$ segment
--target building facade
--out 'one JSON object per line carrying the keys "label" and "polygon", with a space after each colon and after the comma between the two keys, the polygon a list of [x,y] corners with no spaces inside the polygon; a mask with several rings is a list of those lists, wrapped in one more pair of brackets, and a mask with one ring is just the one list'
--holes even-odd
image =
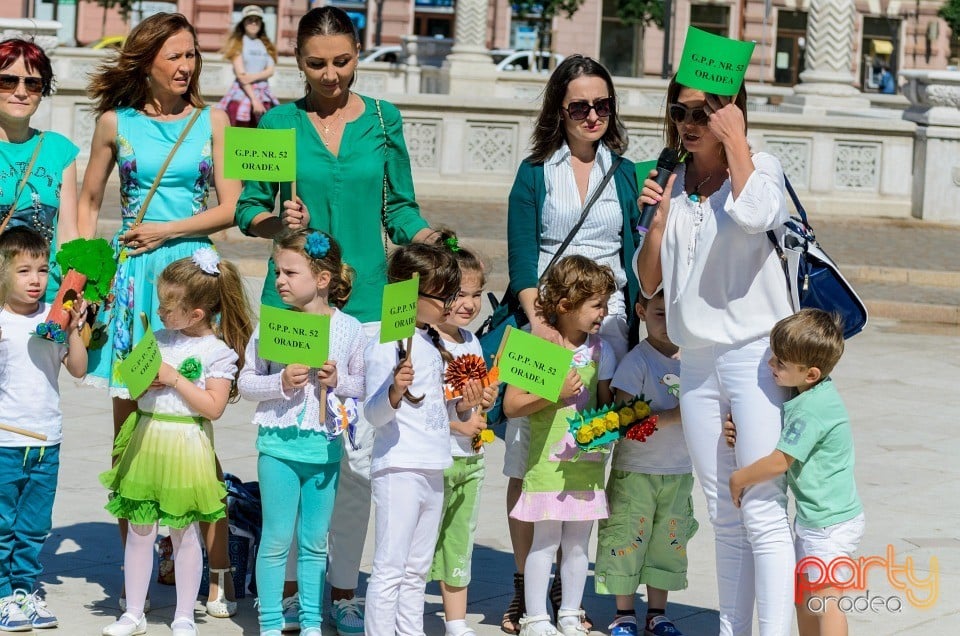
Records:
{"label": "building facade", "polygon": [[[668,46],[662,29],[625,23],[617,14],[617,0],[585,0],[573,18],[555,18],[550,35],[554,51],[563,54],[581,53],[600,59],[616,76],[661,76],[675,71],[688,24],[725,36],[757,42],[747,80],[791,87],[800,81],[807,38],[807,18],[811,0],[666,0],[671,14]],[[57,20],[64,24],[59,36],[64,43],[85,46],[105,36],[125,34],[144,14],[175,10],[184,13],[196,27],[202,51],[217,51],[238,19],[243,6],[254,3],[264,8],[266,27],[282,54],[292,54],[298,19],[315,0],[180,0],[173,2],[142,0],[126,23],[115,9],[106,11],[93,0],[7,0],[0,4],[0,17],[31,17]],[[878,90],[881,70],[887,67],[895,76],[899,69],[944,69],[952,62],[948,27],[936,14],[943,0],[855,0],[856,13],[852,46],[854,84],[865,91]],[[399,44],[406,35],[453,39],[456,0],[327,0],[349,12],[360,30],[364,46]],[[488,49],[533,48],[538,36],[539,20],[536,14],[519,15],[510,0],[488,0],[487,43]]]}

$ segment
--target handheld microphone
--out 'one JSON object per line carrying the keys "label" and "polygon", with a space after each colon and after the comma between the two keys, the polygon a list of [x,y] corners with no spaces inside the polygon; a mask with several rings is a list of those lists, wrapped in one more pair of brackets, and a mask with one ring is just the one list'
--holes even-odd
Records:
{"label": "handheld microphone", "polygon": [[[667,147],[662,150],[656,163],[657,174],[654,181],[664,189],[670,176],[676,167],[679,161],[678,153],[675,149]],[[637,229],[639,233],[643,234],[647,233],[656,211],[660,203],[645,204],[642,209]],[[669,196],[669,193],[664,192],[664,196]]]}

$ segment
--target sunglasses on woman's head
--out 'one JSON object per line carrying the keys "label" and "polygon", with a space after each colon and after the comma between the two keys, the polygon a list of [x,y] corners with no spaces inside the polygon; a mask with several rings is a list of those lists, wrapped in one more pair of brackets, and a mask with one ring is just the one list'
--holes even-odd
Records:
{"label": "sunglasses on woman's head", "polygon": [[43,82],[42,78],[34,77],[29,77],[7,74],[0,74],[0,91],[9,92],[16,91],[22,79],[28,93],[35,94],[41,94],[43,90]]}
{"label": "sunglasses on woman's head", "polygon": [[709,123],[709,117],[706,112],[702,107],[694,108],[690,108],[682,104],[676,103],[669,105],[668,112],[670,119],[677,124],[684,123],[689,120],[695,125],[702,126]]}
{"label": "sunglasses on woman's head", "polygon": [[614,101],[614,97],[607,97],[595,100],[592,104],[586,100],[572,101],[564,109],[572,120],[579,121],[586,119],[588,117],[591,110],[595,110],[597,117],[601,118],[608,117],[613,113]]}

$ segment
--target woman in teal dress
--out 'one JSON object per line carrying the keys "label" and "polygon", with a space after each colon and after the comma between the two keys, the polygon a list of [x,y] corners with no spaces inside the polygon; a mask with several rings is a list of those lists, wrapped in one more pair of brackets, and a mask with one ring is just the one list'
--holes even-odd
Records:
{"label": "woman in teal dress", "polygon": [[[79,150],[69,139],[55,132],[38,130],[30,126],[30,121],[40,105],[42,98],[50,95],[53,88],[53,69],[49,58],[38,45],[21,39],[10,39],[0,43],[0,223],[6,223],[5,230],[22,225],[34,230],[51,243],[50,270],[45,301],[49,304],[55,299],[62,276],[55,258],[58,246],[77,237],[77,173],[75,159]],[[33,160],[29,175],[24,181],[24,173]]]}
{"label": "woman in teal dress", "polygon": [[[118,269],[112,291],[113,301],[106,313],[107,328],[104,347],[91,351],[88,381],[108,387],[113,400],[114,433],[137,407],[118,374],[118,367],[145,332],[139,315],[146,314],[154,331],[164,328],[158,314],[156,280],[167,265],[211,243],[208,235],[231,226],[241,183],[223,176],[224,129],[228,124],[226,113],[204,106],[199,90],[201,60],[193,28],[183,15],[159,13],[143,21],[130,33],[117,59],[102,65],[92,77],[89,91],[93,99],[97,122],[79,201],[79,229],[82,236],[94,237],[107,180],[115,162],[119,170],[122,226],[112,240],[118,257]],[[229,568],[226,552],[227,526],[224,520],[206,533],[212,571]],[[226,600],[215,577],[211,577],[209,614],[223,618],[235,612],[236,602]],[[187,126],[188,132],[167,167],[139,225],[134,224],[159,170]],[[218,205],[208,209],[210,185],[217,188]],[[121,522],[121,534],[125,537],[126,525]]]}
{"label": "woman in teal dress", "polygon": [[[297,63],[306,80],[306,96],[268,111],[258,125],[262,128],[296,130],[297,199],[292,201],[290,183],[245,182],[236,214],[237,225],[246,234],[270,239],[284,228],[307,227],[329,233],[342,245],[343,260],[356,271],[352,295],[343,310],[363,323],[367,337],[378,332],[383,288],[386,282],[385,233],[395,245],[438,240],[439,234],[428,227],[415,200],[411,169],[399,110],[390,103],[357,94],[350,90],[355,78],[360,46],[358,34],[346,12],[328,5],[310,10],[299,21],[296,43]],[[361,416],[354,437],[346,440],[330,536],[328,577],[335,621],[339,634],[360,634],[364,631],[362,609],[354,596],[370,510],[370,454],[373,444],[373,429]],[[270,261],[261,302],[275,306],[283,306],[274,286],[274,269]],[[278,194],[281,202],[281,214],[274,214]],[[284,595],[294,599],[292,582]]]}

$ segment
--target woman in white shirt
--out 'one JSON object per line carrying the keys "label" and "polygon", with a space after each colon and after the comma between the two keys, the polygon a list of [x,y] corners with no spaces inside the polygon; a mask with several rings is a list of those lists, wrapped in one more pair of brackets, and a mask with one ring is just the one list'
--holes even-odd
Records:
{"label": "woman in white shirt", "polygon": [[[788,217],[780,161],[766,153],[752,153],[746,138],[746,94],[743,87],[735,99],[711,95],[678,84],[675,79],[668,86],[665,125],[666,143],[688,155],[663,189],[647,178],[638,204],[661,203],[636,260],[642,293],[650,298],[663,287],[669,338],[681,348],[680,401],[684,434],[697,475],[706,496],[709,516],[715,530],[722,635],[751,634],[753,606],[756,599],[761,636],[790,634],[795,560],[786,510],[786,478],[749,488],[738,512],[731,499],[728,479],[736,467],[748,465],[775,449],[781,430],[780,406],[787,397],[768,370],[770,328],[780,319],[793,313],[784,274],[766,232],[778,232]],[[737,447],[731,450],[721,439],[722,421],[729,412],[738,425]]]}
{"label": "woman in white shirt", "polygon": [[[627,133],[619,118],[615,89],[610,74],[599,62],[579,54],[566,58],[550,75],[533,133],[531,155],[520,164],[509,199],[508,220],[508,258],[511,291],[516,294],[535,335],[555,339],[559,334],[537,314],[535,306],[541,276],[580,217],[585,204],[598,188],[614,162],[627,148]],[[639,211],[633,162],[623,159],[562,256],[583,255],[611,268],[619,290],[611,296],[600,335],[609,343],[618,361],[628,350],[628,317],[639,288],[629,262],[637,246]],[[508,477],[507,510],[512,510],[521,492],[529,444],[529,432],[522,420],[510,420],[506,433],[507,447],[503,473]],[[509,522],[517,569],[514,598],[500,626],[508,633],[518,633],[523,607],[523,565],[532,540],[532,525],[509,518]],[[555,579],[550,598],[559,605],[559,579]]]}

